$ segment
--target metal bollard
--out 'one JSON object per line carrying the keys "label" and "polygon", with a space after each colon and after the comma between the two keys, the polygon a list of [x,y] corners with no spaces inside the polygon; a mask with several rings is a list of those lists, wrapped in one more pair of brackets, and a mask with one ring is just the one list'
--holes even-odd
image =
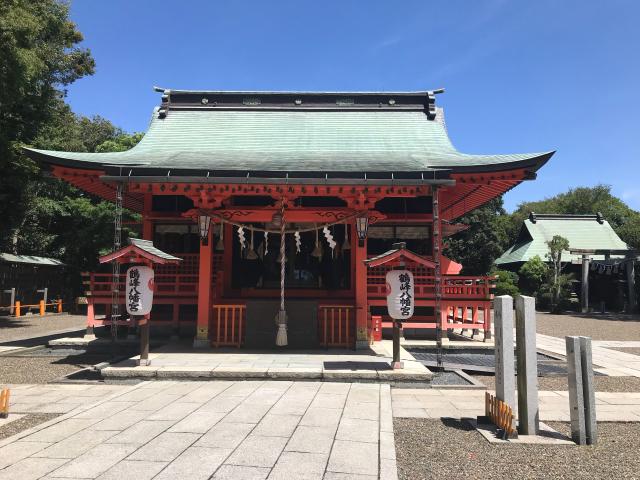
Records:
{"label": "metal bollard", "polygon": [[57,303],[57,313],[62,313],[62,299],[59,299]]}
{"label": "metal bollard", "polygon": [[16,301],[15,304],[15,317],[17,318],[21,316],[21,303],[20,301]]}
{"label": "metal bollard", "polygon": [[39,310],[40,316],[44,316],[45,314],[45,304],[44,300],[40,300],[39,303]]}

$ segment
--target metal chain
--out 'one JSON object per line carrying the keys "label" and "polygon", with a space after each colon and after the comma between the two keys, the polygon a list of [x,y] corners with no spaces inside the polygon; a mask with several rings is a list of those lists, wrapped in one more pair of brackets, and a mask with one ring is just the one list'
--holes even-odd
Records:
{"label": "metal chain", "polygon": [[[112,340],[115,341],[117,337],[117,323],[120,317],[120,264],[116,259],[112,263],[112,294],[111,317],[111,332]],[[122,235],[122,223],[123,197],[124,183],[117,183],[115,201],[114,224],[113,252],[121,249]]]}
{"label": "metal chain", "polygon": [[440,373],[443,369],[443,349],[442,340],[443,336],[442,325],[442,294],[441,255],[441,228],[439,206],[439,196],[438,187],[434,185],[432,188],[432,196],[433,236],[433,256],[435,267],[434,271],[435,293],[435,299],[434,312],[436,327],[437,355],[437,366]]}

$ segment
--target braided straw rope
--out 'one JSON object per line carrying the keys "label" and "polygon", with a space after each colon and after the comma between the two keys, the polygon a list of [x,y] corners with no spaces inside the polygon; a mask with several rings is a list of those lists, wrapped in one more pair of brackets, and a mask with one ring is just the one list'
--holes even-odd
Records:
{"label": "braided straw rope", "polygon": [[280,277],[281,275],[280,284],[281,293],[280,306],[280,310],[283,311],[285,310],[284,306],[285,286],[285,220],[284,201],[283,199],[281,210],[280,245]]}

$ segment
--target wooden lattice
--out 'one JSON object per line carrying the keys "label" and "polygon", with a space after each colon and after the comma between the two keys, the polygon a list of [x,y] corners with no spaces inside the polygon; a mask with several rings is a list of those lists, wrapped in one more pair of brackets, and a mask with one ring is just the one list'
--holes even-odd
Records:
{"label": "wooden lattice", "polygon": [[512,407],[488,392],[486,392],[485,401],[485,409],[486,415],[498,428],[504,432],[503,438],[508,438],[514,434],[515,430],[514,426],[515,422],[515,418]]}

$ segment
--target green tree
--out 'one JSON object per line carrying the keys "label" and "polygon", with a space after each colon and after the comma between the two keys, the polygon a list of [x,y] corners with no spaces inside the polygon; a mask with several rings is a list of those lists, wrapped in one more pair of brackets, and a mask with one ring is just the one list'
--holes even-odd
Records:
{"label": "green tree", "polygon": [[555,234],[552,239],[546,243],[549,249],[547,256],[551,264],[550,274],[545,289],[550,294],[551,312],[559,312],[563,308],[562,301],[567,299],[570,292],[570,275],[562,274],[563,267],[562,258],[562,252],[569,250],[569,241],[565,238]]}
{"label": "green tree", "polygon": [[44,127],[58,111],[65,87],[83,76],[93,74],[94,63],[89,50],[77,47],[83,36],[68,18],[69,4],[54,0],[5,0],[0,3],[0,172],[0,219],[0,249],[15,250],[15,228],[21,223],[26,212],[25,207],[31,202],[24,197],[33,194],[35,189],[28,184],[38,177],[38,167],[23,155],[20,148],[23,143],[32,143]]}
{"label": "green tree", "polygon": [[623,241],[635,248],[640,249],[640,213],[632,209],[621,200],[611,194],[611,186],[599,184],[593,187],[580,187],[571,189],[564,193],[539,201],[521,203],[516,210],[510,217],[510,224],[507,228],[507,232],[511,240],[514,241],[524,220],[531,211],[538,213],[577,214],[594,214],[600,211]]}
{"label": "green tree", "polygon": [[107,140],[96,147],[95,151],[100,153],[107,152],[115,152],[128,150],[132,148],[142,139],[144,134],[139,132],[131,134],[122,133],[114,138]]}
{"label": "green tree", "polygon": [[537,255],[525,262],[519,270],[519,285],[523,293],[526,295],[537,297],[539,292],[540,288],[548,276],[549,268],[545,262]]}
{"label": "green tree", "polygon": [[444,254],[463,265],[463,275],[485,275],[491,270],[493,263],[504,251],[508,246],[509,238],[505,230],[508,224],[506,212],[503,207],[502,197],[498,197],[461,217],[458,222],[468,225],[468,229],[454,235],[448,239]]}
{"label": "green tree", "polygon": [[514,272],[503,270],[494,270],[491,274],[496,276],[495,295],[505,295],[516,296],[520,294],[518,286],[518,275]]}

